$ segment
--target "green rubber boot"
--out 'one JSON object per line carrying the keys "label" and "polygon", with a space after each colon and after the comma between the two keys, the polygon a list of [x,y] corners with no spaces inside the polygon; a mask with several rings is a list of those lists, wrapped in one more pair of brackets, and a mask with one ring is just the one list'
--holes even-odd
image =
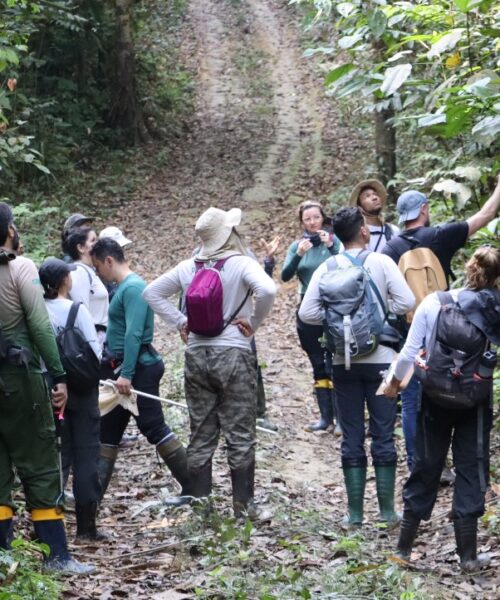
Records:
{"label": "green rubber boot", "polygon": [[344,478],[345,482],[348,500],[348,514],[343,520],[343,526],[350,528],[354,528],[361,527],[363,520],[363,514],[364,492],[365,491],[367,467],[343,467]]}
{"label": "green rubber boot", "polygon": [[380,521],[388,524],[392,526],[398,524],[401,520],[401,515],[395,512],[394,507],[395,484],[396,470],[396,465],[391,465],[387,466],[375,466],[377,496],[379,505],[380,515]]}

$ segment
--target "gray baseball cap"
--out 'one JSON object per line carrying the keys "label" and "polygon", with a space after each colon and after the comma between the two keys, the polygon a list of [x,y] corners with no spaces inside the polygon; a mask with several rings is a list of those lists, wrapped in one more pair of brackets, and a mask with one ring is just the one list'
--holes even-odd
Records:
{"label": "gray baseball cap", "polygon": [[399,224],[416,219],[420,213],[422,205],[427,204],[429,199],[423,194],[415,190],[408,190],[399,196],[397,203],[397,210],[400,215]]}
{"label": "gray baseball cap", "polygon": [[64,224],[63,229],[64,232],[67,232],[75,228],[82,226],[87,223],[91,223],[94,219],[94,217],[86,216],[80,213],[74,213],[67,218]]}

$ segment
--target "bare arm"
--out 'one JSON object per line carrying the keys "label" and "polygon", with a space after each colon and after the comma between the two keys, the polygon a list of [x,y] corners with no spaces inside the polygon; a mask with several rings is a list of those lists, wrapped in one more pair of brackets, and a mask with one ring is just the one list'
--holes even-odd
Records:
{"label": "bare arm", "polygon": [[467,221],[469,228],[469,237],[475,233],[480,229],[485,226],[497,216],[500,208],[500,174],[498,177],[497,184],[491,196],[477,213],[470,217]]}

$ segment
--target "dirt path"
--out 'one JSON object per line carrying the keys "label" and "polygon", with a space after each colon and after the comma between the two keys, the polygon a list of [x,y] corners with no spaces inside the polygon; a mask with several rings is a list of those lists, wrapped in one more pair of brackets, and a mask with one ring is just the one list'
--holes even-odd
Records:
{"label": "dirt path", "polygon": [[[138,242],[129,253],[135,268],[149,281],[190,254],[195,244],[193,226],[200,213],[211,204],[225,209],[239,205],[244,211],[243,233],[255,249],[260,238],[281,234],[284,240],[280,259],[297,233],[294,208],[301,200],[330,193],[356,162],[353,147],[368,154],[368,143],[340,119],[332,102],[323,96],[321,79],[303,59],[298,30],[286,2],[275,0],[192,0],[183,29],[182,55],[197,80],[196,108],[186,136],[169,150],[167,162],[159,173],[145,175],[143,188],[123,210],[122,225],[127,235]],[[346,510],[339,458],[340,441],[330,433],[306,434],[303,427],[316,416],[310,368],[297,343],[294,324],[296,281],[280,286],[273,315],[257,334],[260,361],[265,363],[264,375],[271,417],[279,426],[279,436],[259,435],[257,482],[258,501],[282,515],[270,525],[270,533],[260,533],[274,549],[273,530],[297,512],[314,511],[312,532],[333,527]],[[161,497],[177,489],[154,458],[154,449],[143,440],[122,451],[101,515],[101,523],[112,536],[109,545],[76,548],[78,555],[109,567],[67,596],[105,600],[118,597],[176,600],[193,597],[195,587],[206,585],[207,576],[196,562],[198,538],[188,510],[173,514],[162,508]],[[156,344],[167,365],[162,391],[166,397],[182,397],[182,347],[178,338],[158,322]],[[221,514],[229,514],[229,481],[223,448],[216,455],[215,489]],[[186,441],[188,428],[187,415],[170,409],[167,420]],[[367,521],[375,522],[374,482],[368,482]],[[394,533],[379,540],[377,550],[394,546]],[[181,550],[181,538],[193,540],[188,554]],[[233,598],[232,593],[200,597]],[[446,545],[452,544],[450,534],[446,533]],[[292,528],[281,535],[292,537]],[[400,483],[406,470],[401,466]],[[381,537],[373,530],[373,539]]]}

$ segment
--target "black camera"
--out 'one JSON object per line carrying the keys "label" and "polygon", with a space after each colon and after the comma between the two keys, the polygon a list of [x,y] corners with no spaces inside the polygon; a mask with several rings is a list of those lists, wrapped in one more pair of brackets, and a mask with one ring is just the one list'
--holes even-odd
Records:
{"label": "black camera", "polygon": [[321,245],[321,239],[319,233],[315,232],[317,233],[304,233],[303,237],[311,242],[314,247],[317,247]]}

